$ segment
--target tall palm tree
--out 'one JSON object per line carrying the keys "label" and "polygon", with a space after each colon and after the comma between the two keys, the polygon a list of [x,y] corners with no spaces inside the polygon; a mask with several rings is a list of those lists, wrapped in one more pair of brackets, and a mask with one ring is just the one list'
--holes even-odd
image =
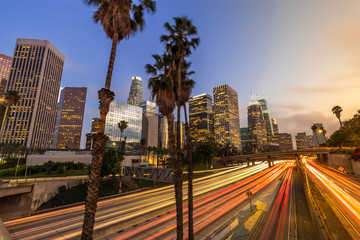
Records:
{"label": "tall palm tree", "polygon": [[20,101],[21,97],[19,93],[15,90],[10,90],[5,93],[2,105],[2,108],[4,112],[2,118],[0,132],[0,136],[2,133],[4,124],[7,116],[8,110],[9,107],[14,105],[18,103]]}
{"label": "tall palm tree", "polygon": [[93,228],[94,224],[98,198],[98,194],[100,183],[100,172],[105,151],[105,146],[108,138],[104,133],[106,116],[109,110],[109,106],[114,97],[114,93],[110,89],[111,81],[115,58],[117,45],[120,41],[131,36],[137,32],[142,30],[145,24],[144,17],[144,11],[155,13],[155,1],[149,0],[138,0],[139,4],[135,4],[132,0],[83,0],[86,5],[98,7],[93,16],[94,21],[102,25],[107,37],[112,40],[112,45],[107,74],[105,83],[105,87],[98,92],[100,105],[100,124],[99,131],[94,137],[94,149],[92,152],[92,162],[89,181],[87,196],[85,203],[85,211],[82,235],[81,239],[92,239]]}
{"label": "tall palm tree", "polygon": [[343,111],[341,107],[337,105],[332,108],[333,115],[334,113],[337,118],[338,118],[340,126],[340,129],[343,127],[342,124],[340,117],[341,117],[341,112]]}
{"label": "tall palm tree", "polygon": [[[177,159],[174,172],[175,192],[177,215],[177,239],[183,239],[183,227],[182,204],[182,162],[181,158],[180,127],[180,110],[182,106],[184,106],[182,93],[183,89],[182,83],[183,79],[183,70],[185,58],[191,54],[191,51],[197,47],[199,43],[199,38],[195,37],[197,34],[197,29],[192,23],[192,21],[186,17],[174,17],[175,24],[173,25],[167,22],[164,25],[165,29],[168,31],[169,35],[162,35],[160,39],[166,46],[167,51],[175,57],[176,67],[176,87],[175,85],[176,93],[177,115],[177,137],[176,135],[177,143]],[[189,210],[189,239],[193,239],[192,209]]]}
{"label": "tall palm tree", "polygon": [[317,145],[319,148],[319,142],[317,134],[317,126],[313,124],[311,127],[311,128],[313,132],[313,134],[316,140]]}
{"label": "tall palm tree", "polygon": [[122,135],[124,131],[128,126],[128,122],[124,121],[126,120],[120,120],[122,121],[118,122],[118,127],[120,130],[120,140],[119,149],[120,151],[124,150],[122,148],[121,140],[122,142]]}

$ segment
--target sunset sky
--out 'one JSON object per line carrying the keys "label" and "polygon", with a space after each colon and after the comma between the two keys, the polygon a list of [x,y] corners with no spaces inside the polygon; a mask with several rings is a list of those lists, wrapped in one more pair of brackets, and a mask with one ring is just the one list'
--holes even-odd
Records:
{"label": "sunset sky", "polygon": [[[330,109],[335,105],[340,105],[343,109],[342,118],[347,121],[360,107],[360,1],[310,0],[297,1],[273,0],[254,1],[225,0],[159,0],[155,15],[146,17],[147,23],[145,30],[129,40],[119,43],[112,84],[117,100],[127,101],[132,76],[137,75],[143,78],[145,100],[150,98],[147,88],[147,76],[144,70],[145,64],[152,63],[151,55],[163,52],[163,47],[159,40],[160,35],[165,33],[163,25],[166,21],[172,22],[172,17],[187,15],[197,27],[201,43],[190,59],[193,63],[192,68],[196,73],[193,78],[197,82],[192,94],[212,93],[212,86],[227,83],[238,92],[240,111],[240,127],[247,127],[247,106],[250,99],[250,87],[254,94],[262,94],[266,96],[270,105],[271,116],[277,119],[281,132],[288,132],[294,135],[298,132],[310,132],[311,122],[322,122],[329,135],[340,126]],[[101,26],[92,22],[92,14],[95,9],[84,5],[81,0],[35,0],[29,1],[14,0],[3,2],[0,8],[1,23],[0,38],[0,53],[12,56],[17,37],[26,38],[45,39],[51,41],[55,47],[65,55],[65,63],[61,86],[88,87],[83,133],[83,140],[86,133],[90,131],[91,118],[98,117],[97,92],[104,84],[111,43],[106,37]],[[82,147],[86,144],[82,140]]]}

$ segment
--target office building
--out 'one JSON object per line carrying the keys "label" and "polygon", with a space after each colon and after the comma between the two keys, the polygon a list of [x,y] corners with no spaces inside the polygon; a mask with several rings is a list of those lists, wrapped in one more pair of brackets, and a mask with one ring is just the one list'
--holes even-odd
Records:
{"label": "office building", "polygon": [[314,148],[315,146],[315,140],[313,135],[309,135],[308,137],[307,135],[309,146],[310,148]]}
{"label": "office building", "polygon": [[312,126],[316,125],[316,131],[313,130],[313,135],[315,139],[314,138],[315,142],[315,147],[319,147],[321,145],[326,143],[326,138],[323,133],[321,129],[323,128],[323,124],[321,123],[313,123]]}
{"label": "office building", "polygon": [[142,80],[140,77],[136,76],[135,75],[132,79],[129,96],[127,103],[131,105],[137,106],[141,105],[139,104],[144,101],[143,98],[142,92],[143,88],[142,84]]}
{"label": "office building", "polygon": [[1,143],[16,143],[34,148],[51,148],[54,135],[54,129],[57,111],[57,104],[64,62],[64,57],[49,41],[45,40],[22,39],[18,38],[16,43],[13,58],[12,66],[7,84],[5,90],[15,90],[20,93],[21,99],[19,103],[9,107],[8,112],[8,117],[6,120],[1,132]]}
{"label": "office building", "polygon": [[93,148],[93,135],[98,132],[99,132],[100,126],[100,118],[94,118],[92,119],[91,132],[86,134],[86,144],[85,149],[88,150],[92,150]]}
{"label": "office building", "polygon": [[252,101],[256,101],[260,104],[262,108],[262,112],[265,123],[267,134],[267,142],[271,142],[274,135],[273,125],[271,120],[269,107],[266,98],[262,95],[253,95],[252,97]]}
{"label": "office building", "polygon": [[261,151],[263,150],[263,145],[267,143],[268,143],[268,139],[266,127],[266,122],[265,122],[262,108],[261,104],[257,101],[252,101],[249,103],[248,110],[248,121],[249,135],[251,140],[252,146],[254,150]]}
{"label": "office building", "polygon": [[145,147],[150,147],[148,146],[154,147],[158,147],[159,136],[159,118],[158,114],[150,112],[145,114],[143,112],[142,123],[142,138],[146,138],[146,143]]}
{"label": "office building", "polygon": [[140,142],[142,134],[142,108],[132,105],[124,103],[115,100],[110,103],[109,113],[108,111],[105,123],[105,134],[109,136],[109,147],[119,147],[120,141],[120,130],[118,126],[118,123],[123,120],[127,121],[128,127],[124,131],[122,135],[123,138],[126,138],[126,150],[130,151],[133,150],[140,150]]}
{"label": "office building", "polygon": [[213,106],[212,101],[212,97],[208,94],[205,93],[200,95],[189,98],[189,118],[190,130],[191,138],[193,142],[202,142],[214,136],[213,115],[212,110]]}
{"label": "office building", "polygon": [[239,114],[238,99],[237,92],[228,85],[224,84],[213,88],[214,102],[214,126],[215,140],[222,145],[230,144],[233,145],[239,149],[241,149],[241,142],[240,125]]}
{"label": "office building", "polygon": [[306,132],[301,132],[303,133],[297,133],[297,135],[295,137],[297,149],[299,149],[308,148],[309,146],[309,139],[307,135],[306,136]]}
{"label": "office building", "polygon": [[[183,148],[185,144],[186,139],[185,132],[185,123],[184,123],[180,121],[180,144],[181,148]],[[179,121],[174,121],[174,125],[172,126],[174,126],[173,131],[174,129],[175,142],[175,146],[177,146],[177,122]]]}
{"label": "office building", "polygon": [[80,145],[83,122],[87,89],[86,87],[64,87],[61,92],[57,116],[55,127],[55,131],[53,143],[53,149],[79,149]]}
{"label": "office building", "polygon": [[285,133],[280,133],[278,134],[279,138],[279,146],[280,150],[293,150],[293,147],[292,138],[291,134]]}
{"label": "office building", "polygon": [[245,128],[240,128],[241,136],[241,140],[242,150],[244,153],[248,153],[252,152],[252,145],[249,133],[249,128],[247,127],[243,127]]}
{"label": "office building", "polygon": [[7,83],[10,72],[11,67],[12,59],[11,57],[6,55],[0,54],[0,97],[4,96],[6,84]]}
{"label": "office building", "polygon": [[279,138],[278,140],[279,129],[276,119],[272,118],[271,119],[271,120],[273,128],[274,135],[272,137],[272,141],[270,142],[277,144],[278,144],[278,142]]}
{"label": "office building", "polygon": [[155,114],[156,112],[156,103],[149,101],[144,101],[139,104],[139,105],[143,110],[143,114]]}

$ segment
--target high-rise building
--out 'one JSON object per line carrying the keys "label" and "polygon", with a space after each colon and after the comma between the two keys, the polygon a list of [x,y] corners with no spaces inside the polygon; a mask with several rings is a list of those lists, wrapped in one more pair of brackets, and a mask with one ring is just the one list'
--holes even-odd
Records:
{"label": "high-rise building", "polygon": [[241,149],[241,142],[240,125],[239,114],[238,99],[237,92],[228,85],[224,84],[213,88],[214,100],[214,126],[215,140],[222,145],[229,144],[233,145],[239,149]]}
{"label": "high-rise building", "polygon": [[293,150],[293,147],[292,138],[291,134],[285,133],[280,133],[278,134],[279,138],[279,144],[280,150]]}
{"label": "high-rise building", "polygon": [[136,76],[135,75],[132,79],[129,96],[127,103],[131,105],[137,106],[141,105],[139,104],[144,101],[143,98],[142,92],[143,88],[142,84],[142,80],[140,77]]}
{"label": "high-rise building", "polygon": [[100,118],[93,118],[92,120],[91,133],[87,133],[86,136],[86,144],[85,149],[88,150],[92,150],[93,148],[93,135],[98,132],[99,132],[100,128]]}
{"label": "high-rise building", "polygon": [[314,136],[313,135],[308,135],[310,136],[307,136],[310,149],[311,148],[315,147],[315,143]]}
{"label": "high-rise building", "polygon": [[9,107],[8,112],[8,116],[2,129],[1,136],[2,143],[17,143],[34,148],[51,148],[54,134],[54,129],[57,111],[57,104],[64,62],[64,57],[49,41],[45,40],[23,39],[19,38],[16,43],[13,58],[12,66],[5,92],[8,90],[15,90],[20,93],[21,99],[19,103]]}
{"label": "high-rise building", "polygon": [[146,114],[155,114],[156,112],[156,103],[149,101],[142,101],[144,102],[140,102],[139,106],[143,109],[143,113]]}
{"label": "high-rise building", "polygon": [[312,125],[317,127],[316,131],[313,131],[313,135],[315,139],[315,147],[319,147],[322,144],[326,143],[326,138],[322,132],[321,128],[323,128],[323,124],[321,123],[313,123]]}
{"label": "high-rise building", "polygon": [[119,147],[120,141],[120,130],[118,124],[121,120],[125,120],[129,126],[124,130],[122,137],[126,139],[126,149],[131,151],[132,150],[138,150],[142,134],[142,108],[114,100],[110,104],[109,112],[108,112],[105,123],[105,134],[109,136],[109,142],[110,146],[115,147]]}
{"label": "high-rise building", "polygon": [[252,152],[252,145],[249,133],[249,128],[247,127],[243,127],[245,128],[240,128],[241,136],[241,140],[242,150],[244,153],[248,153]]}
{"label": "high-rise building", "polygon": [[81,136],[85,106],[87,87],[64,87],[61,92],[57,116],[55,127],[55,132],[53,142],[53,149],[79,149],[80,147]]}
{"label": "high-rise building", "polygon": [[196,96],[190,98],[189,103],[189,116],[190,132],[192,141],[197,142],[201,142],[205,141],[210,137],[214,135],[213,116],[212,110],[213,106],[212,101],[212,97],[208,94],[205,93],[200,95]]}
{"label": "high-rise building", "polygon": [[297,133],[297,135],[295,137],[297,149],[299,149],[308,148],[309,146],[309,139],[307,135],[306,136],[306,132],[301,132],[303,133]]}
{"label": "high-rise building", "polygon": [[10,72],[11,67],[12,59],[11,57],[6,55],[0,54],[0,97],[4,96],[6,84],[7,83]]}
{"label": "high-rise building", "polygon": [[279,129],[276,119],[272,118],[271,120],[273,128],[274,136],[273,134],[272,141],[270,142],[274,143],[277,143],[278,145],[278,142],[279,138],[278,140]]}
{"label": "high-rise building", "polygon": [[253,101],[258,101],[262,108],[262,112],[265,123],[267,134],[267,141],[270,142],[272,141],[272,138],[274,134],[273,126],[270,115],[270,112],[267,100],[266,99],[263,95],[253,95],[252,98]]}
{"label": "high-rise building", "polygon": [[158,129],[159,125],[159,119],[158,114],[150,112],[151,113],[143,113],[142,122],[142,138],[146,138],[146,147],[158,147],[158,143],[159,137],[158,138],[159,133]]}
{"label": "high-rise building", "polygon": [[257,101],[252,101],[249,103],[248,110],[248,119],[249,135],[252,143],[252,147],[258,150],[262,150],[263,148],[264,144],[268,142],[267,139],[266,122],[265,122],[262,108],[261,104]]}

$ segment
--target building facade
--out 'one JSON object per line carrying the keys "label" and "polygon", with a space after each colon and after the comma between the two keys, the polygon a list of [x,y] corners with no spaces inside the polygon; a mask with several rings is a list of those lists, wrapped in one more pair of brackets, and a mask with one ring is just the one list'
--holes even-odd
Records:
{"label": "building facade", "polygon": [[279,140],[278,137],[279,131],[279,127],[275,118],[271,118],[272,126],[273,126],[273,130],[274,134],[272,138],[272,143],[278,144]]}
{"label": "building facade", "polygon": [[249,128],[247,127],[243,127],[245,128],[240,128],[241,136],[242,151],[245,153],[251,153],[252,151],[252,145],[249,133]]}
{"label": "building facade", "polygon": [[80,145],[83,122],[87,89],[86,87],[65,87],[61,92],[56,122],[55,125],[55,131],[53,143],[53,149],[79,149]]}
{"label": "building facade", "polygon": [[262,151],[263,149],[264,144],[268,143],[267,133],[266,126],[266,122],[265,122],[261,104],[257,101],[252,101],[249,103],[248,110],[248,122],[249,134],[253,149],[258,151]]}
{"label": "building facade", "polygon": [[149,101],[142,101],[144,102],[140,102],[139,106],[143,109],[143,114],[155,114],[156,112],[156,103]]}
{"label": "building facade", "polygon": [[292,138],[291,134],[285,133],[279,133],[279,146],[280,150],[293,150],[293,147]]}
{"label": "building facade", "polygon": [[131,105],[138,106],[140,106],[140,103],[144,101],[143,98],[142,92],[143,88],[142,84],[142,80],[140,77],[136,76],[135,75],[132,79],[129,96],[127,103]]}
{"label": "building facade", "polygon": [[267,140],[268,138],[267,142],[272,142],[272,139],[274,135],[273,125],[271,120],[269,107],[268,104],[267,99],[262,95],[255,95],[251,97],[253,101],[257,101],[261,106],[262,108],[262,112],[266,128]]}
{"label": "building facade", "polygon": [[168,122],[166,116],[160,115],[159,114],[158,127],[159,132],[158,135],[158,147],[162,149],[163,148],[168,148]]}
{"label": "building facade", "polygon": [[307,135],[306,136],[306,132],[301,132],[303,133],[297,133],[297,135],[295,137],[296,145],[297,149],[299,149],[308,148],[309,146],[309,139]]}
{"label": "building facade", "polygon": [[2,97],[3,96],[5,92],[5,88],[7,83],[10,72],[12,60],[12,57],[6,55],[0,54],[0,97]]}
{"label": "building facade", "polygon": [[313,123],[312,126],[316,126],[316,130],[314,131],[313,129],[312,133],[313,132],[314,139],[315,137],[315,147],[319,147],[321,145],[326,143],[326,138],[322,132],[323,124],[321,123]]}
{"label": "building facade", "polygon": [[214,102],[214,126],[215,140],[222,145],[229,144],[233,145],[239,149],[241,149],[241,142],[240,125],[239,114],[238,99],[237,92],[228,85],[224,84],[213,88]]}
{"label": "building facade", "polygon": [[113,100],[110,104],[109,112],[108,112],[105,123],[105,134],[109,136],[109,146],[114,147],[119,147],[120,141],[120,130],[118,124],[121,120],[125,120],[129,126],[124,130],[122,137],[126,139],[126,148],[128,151],[135,150],[139,150],[139,146],[142,134],[142,108],[132,105]]}
{"label": "building facade", "polygon": [[150,113],[144,114],[143,112],[142,129],[142,138],[146,138],[146,147],[158,147],[158,146],[159,136],[158,138],[159,133],[158,129],[159,125],[159,118],[158,114],[154,113]]}
{"label": "building facade", "polygon": [[15,90],[20,93],[21,99],[19,103],[9,107],[8,112],[8,116],[2,129],[0,138],[2,143],[18,143],[29,147],[46,149],[52,146],[57,109],[57,104],[64,62],[64,57],[49,41],[45,40],[22,39],[18,38],[16,43],[13,58],[12,66],[9,77],[5,90]]}
{"label": "building facade", "polygon": [[214,135],[213,115],[212,110],[213,109],[212,98],[209,94],[203,94],[189,98],[189,118],[190,130],[191,138],[193,142],[201,142],[206,141],[209,137],[213,137]]}
{"label": "building facade", "polygon": [[85,149],[88,150],[92,150],[93,148],[93,135],[98,132],[99,132],[100,128],[100,118],[94,118],[92,119],[91,132],[86,134],[86,142]]}

